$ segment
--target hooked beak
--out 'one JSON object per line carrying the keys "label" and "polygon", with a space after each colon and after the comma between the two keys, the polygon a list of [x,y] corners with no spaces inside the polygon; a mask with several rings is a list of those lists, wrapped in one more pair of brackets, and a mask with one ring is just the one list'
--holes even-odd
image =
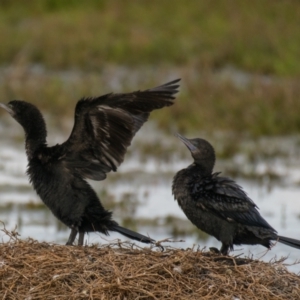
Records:
{"label": "hooked beak", "polygon": [[1,107],[7,111],[10,115],[13,115],[14,112],[13,111],[10,107],[5,104],[1,103],[0,102],[0,107]]}
{"label": "hooked beak", "polygon": [[178,133],[176,133],[175,136],[179,138],[187,147],[192,153],[194,151],[198,149],[186,138]]}

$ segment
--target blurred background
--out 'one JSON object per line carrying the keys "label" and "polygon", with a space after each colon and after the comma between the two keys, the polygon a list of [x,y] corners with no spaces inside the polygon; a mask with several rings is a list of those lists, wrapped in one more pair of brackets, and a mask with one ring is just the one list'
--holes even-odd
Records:
{"label": "blurred background", "polygon": [[[117,173],[110,174],[104,182],[92,183],[106,207],[112,209],[117,220],[123,225],[150,235],[156,239],[172,238],[185,241],[170,244],[177,247],[208,246],[221,246],[214,238],[207,237],[188,222],[171,195],[172,178],[176,172],[191,163],[190,155],[184,145],[173,136],[176,131],[191,137],[205,137],[216,147],[218,160],[215,170],[238,181],[260,208],[261,213],[280,234],[300,239],[300,25],[300,2],[295,0],[276,1],[272,0],[255,0],[239,2],[228,0],[196,1],[143,1],[111,0],[107,1],[79,0],[62,1],[56,0],[0,0],[0,85],[1,103],[15,99],[22,99],[35,104],[43,111],[48,125],[49,145],[62,142],[67,138],[72,128],[74,109],[77,101],[83,96],[96,96],[111,92],[126,92],[153,87],[178,77],[182,78],[180,92],[174,106],[152,113],[149,121],[136,137]],[[44,206],[30,186],[25,174],[26,163],[23,129],[4,111],[0,111],[0,218],[9,230],[16,227],[22,238],[31,238],[64,244],[69,232]],[[269,260],[274,257],[290,256],[286,262],[291,263],[299,258],[299,251],[282,245],[277,246],[267,253],[262,246],[236,247],[239,253]],[[105,237],[90,233],[87,243],[100,243],[123,237],[116,235]],[[291,270],[300,273],[300,265],[294,265]]]}

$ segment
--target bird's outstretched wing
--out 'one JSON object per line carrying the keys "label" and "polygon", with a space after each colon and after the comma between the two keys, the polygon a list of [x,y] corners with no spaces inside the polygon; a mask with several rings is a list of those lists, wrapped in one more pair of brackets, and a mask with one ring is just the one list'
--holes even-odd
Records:
{"label": "bird's outstretched wing", "polygon": [[122,94],[109,94],[94,98],[88,98],[79,100],[76,106],[74,127],[68,140],[60,146],[65,148],[63,161],[66,167],[73,170],[75,169],[82,177],[97,180],[102,180],[106,178],[106,173],[116,169],[123,161],[127,148],[131,143],[132,139],[136,133],[147,120],[151,111],[157,109],[172,105],[175,99],[174,95],[178,92],[180,78],[163,85],[148,90]]}
{"label": "bird's outstretched wing", "polygon": [[215,173],[206,178],[202,178],[198,183],[191,186],[191,191],[192,197],[202,208],[210,211],[222,218],[231,221],[237,222],[245,225],[262,227],[274,230],[262,217],[258,211],[256,204],[252,201],[238,184],[230,178],[218,176],[221,173]]}

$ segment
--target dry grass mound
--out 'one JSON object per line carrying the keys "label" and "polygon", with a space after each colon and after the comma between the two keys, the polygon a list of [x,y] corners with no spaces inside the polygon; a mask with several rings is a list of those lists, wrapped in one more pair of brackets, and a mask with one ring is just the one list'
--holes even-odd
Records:
{"label": "dry grass mound", "polygon": [[168,248],[163,251],[158,249],[140,248],[130,243],[120,243],[98,246],[72,247],[38,242],[30,239],[25,241],[19,240],[15,234],[10,233],[10,241],[0,244],[0,299],[149,299],[264,299],[300,299],[300,277],[287,271],[280,261],[266,263],[245,258],[224,257],[214,253],[190,249],[184,250]]}

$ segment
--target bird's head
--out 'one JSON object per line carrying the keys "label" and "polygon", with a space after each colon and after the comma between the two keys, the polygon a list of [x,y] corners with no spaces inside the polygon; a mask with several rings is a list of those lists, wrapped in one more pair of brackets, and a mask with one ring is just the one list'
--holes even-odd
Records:
{"label": "bird's head", "polygon": [[199,165],[209,173],[211,173],[213,169],[216,160],[215,153],[213,146],[207,141],[201,138],[199,138],[189,139],[177,133],[176,135],[186,146],[190,151],[195,163]]}
{"label": "bird's head", "polygon": [[0,107],[1,107],[7,111],[14,119],[24,127],[29,123],[33,122],[40,116],[40,112],[39,111],[34,105],[24,101],[20,100],[13,100],[6,104],[0,103]]}
{"label": "bird's head", "polygon": [[36,106],[27,102],[19,100],[12,100],[7,105],[0,103],[0,107],[4,108],[23,128],[25,132],[26,145],[26,149],[28,157],[31,157],[32,153],[41,145],[46,145],[46,138],[47,134],[45,121],[42,115]]}

